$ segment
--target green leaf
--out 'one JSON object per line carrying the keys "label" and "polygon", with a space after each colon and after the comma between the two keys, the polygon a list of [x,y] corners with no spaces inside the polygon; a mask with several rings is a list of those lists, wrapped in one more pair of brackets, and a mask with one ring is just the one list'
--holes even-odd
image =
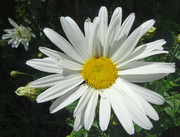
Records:
{"label": "green leaf", "polygon": [[178,99],[174,99],[175,105],[175,112],[178,112],[179,110],[180,104],[180,100]]}
{"label": "green leaf", "polygon": [[173,112],[171,108],[170,107],[166,107],[165,109],[164,107],[164,110],[168,115],[173,116]]}

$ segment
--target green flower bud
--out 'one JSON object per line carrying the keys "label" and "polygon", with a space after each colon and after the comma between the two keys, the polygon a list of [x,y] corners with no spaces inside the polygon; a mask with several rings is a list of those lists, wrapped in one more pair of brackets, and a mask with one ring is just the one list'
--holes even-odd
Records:
{"label": "green flower bud", "polygon": [[154,36],[156,32],[156,29],[158,28],[152,27],[149,29],[149,31],[143,36],[147,39],[152,39]]}
{"label": "green flower bud", "polygon": [[37,96],[46,89],[48,88],[33,88],[29,87],[29,83],[30,84],[29,82],[25,87],[20,87],[14,92],[19,96],[26,96],[29,100],[34,101],[35,101]]}
{"label": "green flower bud", "polygon": [[12,77],[16,77],[17,75],[17,71],[14,71],[14,70],[10,72],[10,76]]}
{"label": "green flower bud", "polygon": [[117,124],[117,122],[113,120],[112,123],[112,124],[116,126]]}
{"label": "green flower bud", "polygon": [[180,43],[180,33],[176,38],[177,42]]}
{"label": "green flower bud", "polygon": [[40,51],[38,54],[38,58],[42,58],[43,56],[43,55]]}

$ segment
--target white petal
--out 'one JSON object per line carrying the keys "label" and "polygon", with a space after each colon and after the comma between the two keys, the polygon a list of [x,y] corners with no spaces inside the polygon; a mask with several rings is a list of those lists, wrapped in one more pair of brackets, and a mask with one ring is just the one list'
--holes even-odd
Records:
{"label": "white petal", "polygon": [[127,82],[126,84],[133,89],[134,93],[135,92],[144,99],[149,102],[154,104],[161,105],[163,104],[165,100],[162,96],[151,90],[140,86],[135,84],[129,83]]}
{"label": "white petal", "polygon": [[110,99],[112,107],[117,117],[121,124],[128,134],[132,135],[133,133],[134,135],[134,128],[133,123],[128,112],[124,103],[121,96],[119,95],[118,94],[116,90],[115,89],[111,89],[111,91],[109,91]]}
{"label": "white petal", "polygon": [[44,58],[42,59],[32,59],[27,61],[26,64],[32,67],[41,71],[53,73],[60,73],[60,75],[63,71],[62,68],[57,65],[56,66],[56,61],[50,58]]}
{"label": "white petal", "polygon": [[[142,28],[138,27],[140,28],[138,28],[134,31],[131,33],[131,34],[126,40],[120,48],[113,54],[111,58],[112,58],[113,62],[117,63],[124,59],[126,56],[124,55],[129,53],[130,51],[131,53],[132,48],[134,48],[134,47],[137,43],[139,40],[142,33]],[[124,53],[127,52],[128,52],[128,53]]]}
{"label": "white petal", "polygon": [[39,47],[39,50],[46,55],[52,58],[53,59],[58,60],[63,59],[74,60],[65,54],[60,52],[59,52],[55,50],[50,49],[45,47]]}
{"label": "white petal", "polygon": [[48,89],[39,95],[36,100],[37,100],[38,103],[40,103],[48,101],[56,98],[66,93],[72,89],[76,87],[82,83],[83,81],[82,76],[79,74],[75,74],[73,75],[67,76],[68,78],[64,80],[60,81],[60,83]]}
{"label": "white petal", "polygon": [[118,71],[118,75],[141,75],[156,74],[161,74],[166,73],[164,74],[171,73],[175,72],[174,63],[170,63],[158,62],[136,62],[136,65],[135,63],[131,63],[135,66],[134,67],[124,70]]}
{"label": "white petal", "polygon": [[24,45],[25,50],[28,51],[28,46],[29,48],[28,44],[26,45]]}
{"label": "white petal", "polygon": [[139,46],[136,48],[134,50],[129,56],[122,61],[117,64],[120,64],[116,67],[118,68],[122,67],[121,68],[128,63],[134,61],[146,58],[147,57],[158,54],[167,53],[169,52],[167,51],[163,51],[162,45],[163,45],[167,42],[163,40],[159,40],[152,42]]}
{"label": "white petal", "polygon": [[118,14],[119,18],[120,19],[118,25],[119,23],[119,28],[121,26],[122,16],[122,8],[121,7],[117,7],[114,11],[112,17],[111,18],[110,25],[111,23],[114,19],[115,19],[117,14]]}
{"label": "white petal", "polygon": [[11,38],[11,35],[9,34],[4,34],[3,36],[2,34],[2,39],[7,39]]}
{"label": "white petal", "polygon": [[39,50],[50,57],[58,61],[55,63],[63,68],[69,69],[72,70],[82,70],[82,64],[80,64],[68,56],[64,54],[54,50],[48,48],[42,47],[40,47]]}
{"label": "white petal", "polygon": [[115,62],[117,63],[121,61],[129,55],[132,51],[138,42],[139,40],[145,33],[146,32],[152,27],[155,21],[154,20],[150,20],[148,21],[147,21],[144,23],[139,27],[131,33],[131,34],[126,40],[123,44],[112,57],[114,63]]}
{"label": "white petal", "polygon": [[67,60],[59,60],[57,63],[57,65],[61,66],[61,67],[69,70],[80,71],[83,69],[83,66],[77,63]]}
{"label": "white petal", "polygon": [[95,18],[93,22],[93,24],[90,36],[89,41],[89,53],[90,57],[94,57],[98,55],[96,55],[96,50],[100,48],[95,46],[101,46],[96,42],[98,41],[97,37],[98,39],[97,33],[98,33],[99,19],[100,18]]}
{"label": "white petal", "polygon": [[88,86],[83,86],[85,85],[78,87],[73,89],[67,93],[61,96],[53,102],[53,103],[50,108],[50,112],[53,113],[54,113],[60,110],[61,109],[62,109],[75,101],[81,96],[83,96],[81,95],[87,92],[87,90]]}
{"label": "white petal", "polygon": [[84,94],[80,99],[74,111],[74,117],[77,117],[82,111],[86,105],[92,95],[93,91],[90,87],[88,90],[87,88],[88,92],[84,93]]}
{"label": "white petal", "polygon": [[95,90],[94,90],[90,99],[88,102],[88,103],[85,109],[84,124],[84,128],[87,130],[89,130],[92,125],[94,120],[95,112],[98,100],[98,92]]}
{"label": "white petal", "polygon": [[60,18],[61,24],[66,35],[71,43],[75,48],[78,53],[86,60],[89,58],[88,55],[88,50],[86,45],[88,44],[83,34],[75,22],[69,17],[62,17]]}
{"label": "white petal", "polygon": [[[116,82],[113,86],[120,92],[121,95],[122,93],[123,99],[124,97],[127,103],[128,101],[127,106],[130,104],[136,105],[135,106],[140,112],[145,114],[145,112],[142,104],[139,100],[139,99],[136,95],[136,94],[131,87],[130,89],[127,84],[125,84],[127,83],[122,80],[124,79],[118,78],[117,77]],[[129,107],[131,107],[130,105]]]}
{"label": "white petal", "polygon": [[117,13],[114,18],[109,25],[106,33],[106,38],[104,47],[103,52],[103,56],[106,57],[107,57],[109,50],[110,44],[111,46],[113,41],[114,35],[114,31],[115,31],[118,24],[120,20],[120,16],[118,16],[118,13]]}
{"label": "white petal", "polygon": [[104,46],[105,44],[105,35],[107,30],[108,22],[108,15],[106,7],[102,6],[99,11],[98,17],[100,18],[99,34],[99,37],[101,45]]}
{"label": "white petal", "polygon": [[82,63],[86,62],[85,61],[76,51],[70,44],[68,41],[67,41],[60,35],[54,31],[48,28],[46,28],[45,27],[44,32],[49,39],[58,47],[69,56],[73,59],[74,59],[79,62]]}
{"label": "white petal", "polygon": [[51,74],[53,75],[46,76],[36,80],[30,83],[30,87],[36,88],[47,87],[53,86],[57,84],[61,81],[68,78],[66,75],[68,74]]}
{"label": "white petal", "polygon": [[159,120],[159,117],[157,113],[153,107],[146,101],[141,97],[140,96],[138,97],[143,105],[143,107],[147,115],[151,118],[156,121]]}
{"label": "white petal", "polygon": [[126,38],[129,34],[131,28],[134,22],[135,18],[135,14],[133,13],[131,13],[125,20],[120,28],[120,29],[117,30],[116,35],[114,39],[115,40],[119,41],[117,40],[122,39],[122,43],[124,43],[124,40],[126,40],[121,38],[124,37]]}
{"label": "white petal", "polygon": [[80,114],[76,117],[74,123],[73,130],[77,132],[78,131],[81,129],[84,123],[84,114],[85,110],[84,112],[85,109],[83,109]]}
{"label": "white petal", "polygon": [[139,126],[147,130],[150,130],[153,126],[151,122],[147,117],[146,115],[142,114],[141,113],[137,111],[131,110],[131,108],[129,108],[130,112],[128,113],[131,113],[131,119]]}
{"label": "white petal", "polygon": [[[122,91],[119,90],[117,95],[116,96],[120,98],[121,96],[121,101],[122,99],[127,108],[129,113],[130,113],[130,116],[134,122],[140,126],[145,129],[150,129],[152,128],[152,124],[149,119],[148,119],[144,110],[143,105],[140,101],[136,95],[133,91],[131,91],[132,89],[128,87],[128,85],[124,82],[123,81],[123,80],[118,79],[119,82],[122,82],[118,84],[122,84],[120,85],[122,89]],[[112,85],[114,86],[117,84]],[[116,89],[118,90],[117,87]]]}
{"label": "white petal", "polygon": [[103,93],[105,96],[105,98],[101,96],[100,102],[99,113],[99,124],[102,131],[108,130],[107,129],[109,124],[111,112],[111,108],[109,94],[107,92],[109,91],[105,90],[104,89]]}
{"label": "white petal", "polygon": [[139,83],[150,82],[156,80],[161,79],[168,75],[169,74],[164,74],[166,73],[162,74],[154,74],[140,75],[121,75],[121,79],[122,78],[130,82]]}
{"label": "white petal", "polygon": [[[85,37],[87,41],[87,43],[89,43],[89,40],[92,29],[93,24],[92,23],[89,18],[85,20],[87,21],[84,22],[84,24]],[[87,45],[88,48],[88,44]]]}
{"label": "white petal", "polygon": [[13,27],[17,28],[20,27],[16,24],[18,23],[16,23],[10,18],[8,18],[8,19],[10,23]]}

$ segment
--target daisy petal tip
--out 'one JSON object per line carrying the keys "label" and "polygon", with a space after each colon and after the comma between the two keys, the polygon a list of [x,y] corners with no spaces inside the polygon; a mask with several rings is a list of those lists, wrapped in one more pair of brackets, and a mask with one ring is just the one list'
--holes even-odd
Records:
{"label": "daisy petal tip", "polygon": [[128,129],[125,129],[126,131],[129,135],[133,135],[135,132],[134,127],[132,128],[129,127]]}
{"label": "daisy petal tip", "polygon": [[56,112],[55,109],[54,110],[51,106],[49,109],[50,114],[52,114]]}
{"label": "daisy petal tip", "polygon": [[41,51],[45,48],[43,47],[42,47],[37,48]]}
{"label": "daisy petal tip", "polygon": [[152,120],[156,121],[159,121],[159,116],[157,114],[157,117]]}
{"label": "daisy petal tip", "polygon": [[41,95],[43,94],[41,92],[41,94],[37,96],[36,101],[37,103],[41,103],[45,102]]}
{"label": "daisy petal tip", "polygon": [[25,64],[30,66],[30,61],[29,60],[27,61],[26,62]]}
{"label": "daisy petal tip", "polygon": [[44,28],[43,31],[45,34],[46,35],[52,30],[49,28]]}
{"label": "daisy petal tip", "polygon": [[37,103],[41,103],[41,102],[37,96],[36,101]]}
{"label": "daisy petal tip", "polygon": [[60,22],[66,18],[63,16],[60,17]]}
{"label": "daisy petal tip", "polygon": [[101,6],[100,10],[106,10],[106,7],[105,6]]}
{"label": "daisy petal tip", "polygon": [[134,130],[127,133],[130,135],[134,135]]}

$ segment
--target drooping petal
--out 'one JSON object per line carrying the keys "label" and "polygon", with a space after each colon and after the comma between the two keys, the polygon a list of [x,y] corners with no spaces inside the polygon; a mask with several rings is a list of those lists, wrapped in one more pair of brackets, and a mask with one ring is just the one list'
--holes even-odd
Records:
{"label": "drooping petal", "polygon": [[133,133],[134,135],[134,126],[132,120],[128,111],[123,101],[121,96],[117,93],[116,89],[113,89],[113,86],[111,90],[109,93],[111,105],[117,117],[121,124],[128,134],[132,135]]}
{"label": "drooping petal", "polygon": [[95,110],[97,105],[98,99],[98,92],[97,91],[93,89],[93,92],[91,98],[89,100],[85,109],[84,120],[84,128],[87,130],[89,130],[91,127],[93,123],[95,114]]}
{"label": "drooping petal", "polygon": [[102,131],[108,130],[107,129],[109,124],[111,112],[110,98],[107,90],[104,90],[103,93],[105,96],[106,97],[101,96],[100,102],[99,113],[99,124]]}
{"label": "drooping petal", "polygon": [[89,91],[85,93],[84,93],[82,97],[80,99],[74,111],[74,117],[77,117],[79,115],[86,105],[88,101],[92,95],[93,91],[91,88],[86,89]]}
{"label": "drooping petal", "polygon": [[83,86],[85,85],[81,86],[78,87],[73,89],[67,93],[61,96],[53,102],[53,103],[50,108],[50,112],[53,113],[54,113],[62,109],[75,101],[80,97],[87,92],[88,85],[87,87],[87,85]]}
{"label": "drooping petal", "polygon": [[80,113],[80,115],[79,113],[75,119],[73,129],[74,131],[78,131],[83,127],[84,123],[84,117],[85,109],[83,109]]}

